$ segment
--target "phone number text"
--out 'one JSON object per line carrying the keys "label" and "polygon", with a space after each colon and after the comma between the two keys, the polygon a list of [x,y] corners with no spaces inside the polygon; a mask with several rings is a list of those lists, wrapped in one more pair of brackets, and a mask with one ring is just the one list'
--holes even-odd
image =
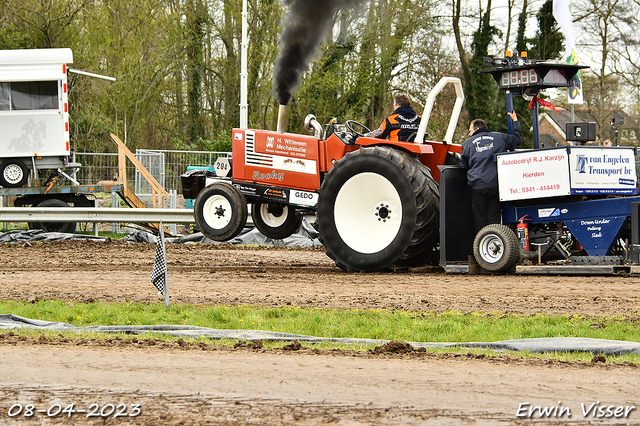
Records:
{"label": "phone number text", "polygon": [[551,184],[547,185],[535,186],[530,186],[518,188],[509,188],[511,194],[521,194],[537,192],[548,191],[559,190],[562,186],[559,184]]}

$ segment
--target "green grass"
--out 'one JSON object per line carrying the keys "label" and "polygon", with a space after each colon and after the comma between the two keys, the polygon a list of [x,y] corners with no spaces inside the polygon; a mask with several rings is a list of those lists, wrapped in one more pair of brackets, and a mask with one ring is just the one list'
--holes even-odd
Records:
{"label": "green grass", "polygon": [[582,337],[640,342],[640,324],[615,317],[597,319],[563,315],[514,315],[447,312],[443,313],[425,313],[379,310],[349,310],[305,309],[293,307],[269,308],[246,306],[230,307],[226,306],[174,305],[167,309],[164,304],[116,303],[71,303],[53,300],[34,303],[11,301],[0,301],[0,313],[9,313],[33,319],[68,323],[77,326],[104,325],[142,325],[163,324],[190,325],[221,329],[252,329],[328,337],[364,338],[421,342],[488,342],[513,339],[545,337]]}

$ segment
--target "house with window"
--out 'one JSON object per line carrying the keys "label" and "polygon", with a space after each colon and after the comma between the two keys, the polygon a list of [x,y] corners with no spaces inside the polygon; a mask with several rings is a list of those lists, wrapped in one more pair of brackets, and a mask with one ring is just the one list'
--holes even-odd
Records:
{"label": "house with window", "polygon": [[[574,108],[573,118],[570,110],[560,107],[556,107],[556,111],[550,108],[541,108],[539,126],[541,147],[553,147],[557,146],[572,145],[566,139],[566,127],[567,123],[578,122],[594,122],[598,123],[598,120],[582,108]],[[597,127],[596,131],[599,136],[598,140],[587,142],[586,145],[602,145],[606,139],[614,140],[614,130],[610,120],[616,114],[624,118],[624,124],[618,130],[618,137],[619,145],[633,145],[636,138],[633,127],[633,121],[622,111],[612,109],[605,111],[604,129]]]}

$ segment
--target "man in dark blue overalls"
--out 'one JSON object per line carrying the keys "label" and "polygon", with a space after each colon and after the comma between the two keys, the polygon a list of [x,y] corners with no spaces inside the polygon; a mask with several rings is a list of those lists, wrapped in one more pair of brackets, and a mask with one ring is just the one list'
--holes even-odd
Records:
{"label": "man in dark blue overalls", "polygon": [[495,160],[496,154],[513,150],[522,143],[522,133],[520,124],[514,111],[507,113],[513,122],[513,134],[506,134],[490,131],[483,120],[477,119],[472,121],[469,130],[470,137],[463,144],[461,155],[461,164],[467,171],[468,183],[472,191],[472,208],[476,232],[488,224],[501,224],[501,208],[498,189],[497,164]]}

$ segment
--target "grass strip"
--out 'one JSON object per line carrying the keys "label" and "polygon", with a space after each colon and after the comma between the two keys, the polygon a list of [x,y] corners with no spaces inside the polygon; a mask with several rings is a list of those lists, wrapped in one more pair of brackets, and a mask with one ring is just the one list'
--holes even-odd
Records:
{"label": "grass strip", "polygon": [[420,342],[489,342],[514,339],[549,337],[582,337],[615,340],[640,341],[640,325],[617,317],[595,319],[572,315],[533,315],[466,313],[452,312],[439,313],[378,310],[343,310],[289,307],[272,308],[249,306],[217,306],[173,305],[168,309],[162,304],[120,303],[72,303],[54,300],[33,303],[14,301],[0,301],[0,313],[9,313],[33,319],[68,323],[79,327],[95,325],[189,325],[221,329],[250,329],[309,335],[322,337],[384,339]]}
{"label": "grass strip", "polygon": [[[250,306],[225,306],[173,305],[169,310],[162,304],[122,303],[78,303],[50,300],[34,303],[11,301],[0,301],[0,313],[8,313],[32,319],[68,323],[79,327],[95,325],[189,325],[221,329],[252,329],[326,337],[364,338],[421,342],[489,342],[512,339],[546,337],[581,337],[630,341],[640,341],[640,325],[620,317],[598,318],[570,315],[529,315],[446,312],[440,313],[379,310],[346,310],[288,307],[270,308]],[[516,357],[573,360],[589,362],[594,354],[581,352],[573,353],[560,352],[541,354],[525,352],[506,352]],[[466,352],[496,356],[501,354],[487,349],[468,349],[461,347],[427,349],[431,352]],[[625,362],[640,363],[640,355],[628,354],[608,357],[606,362]],[[343,345],[331,343],[323,343],[312,347],[363,350],[372,349],[364,345]],[[114,338],[114,334],[89,333],[63,333],[67,337],[83,336],[100,339]],[[60,333],[26,330],[13,331],[26,336],[43,334],[53,337]],[[166,335],[149,334],[136,337],[175,340],[179,338]],[[285,344],[281,342],[265,342],[265,347],[279,347]],[[228,339],[222,339],[219,344],[230,344]],[[134,338],[129,335],[120,335],[121,338]]]}

